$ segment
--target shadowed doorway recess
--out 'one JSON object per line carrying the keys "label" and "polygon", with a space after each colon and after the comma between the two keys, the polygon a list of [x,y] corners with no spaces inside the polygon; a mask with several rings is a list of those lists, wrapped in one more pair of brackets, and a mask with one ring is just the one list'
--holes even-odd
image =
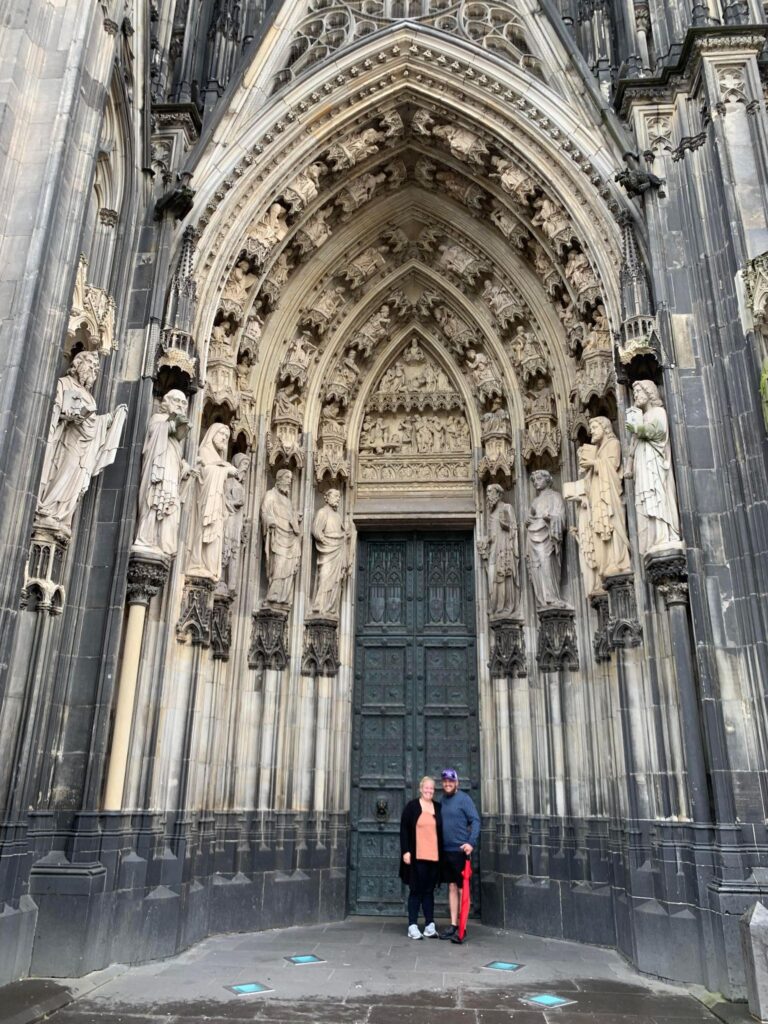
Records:
{"label": "shadowed doorway recess", "polygon": [[403,914],[403,890],[397,875],[399,852],[399,821],[404,804],[415,794],[420,778],[428,773],[438,779],[440,771],[447,763],[457,768],[464,787],[479,804],[479,755],[473,549],[471,533],[409,533],[361,534],[358,555],[351,811],[353,827],[351,851],[349,900],[351,913],[391,915]]}

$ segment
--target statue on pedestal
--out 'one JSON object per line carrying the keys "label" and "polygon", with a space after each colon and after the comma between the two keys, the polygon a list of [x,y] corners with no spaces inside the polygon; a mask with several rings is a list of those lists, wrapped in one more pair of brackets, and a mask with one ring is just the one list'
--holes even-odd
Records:
{"label": "statue on pedestal", "polygon": [[228,478],[225,485],[224,499],[227,515],[224,530],[222,561],[222,580],[230,594],[236,591],[244,524],[244,510],[247,494],[247,490],[244,482],[251,458],[247,453],[239,452],[234,455],[232,462],[235,473]]}
{"label": "statue on pedestal", "polygon": [[519,549],[517,523],[512,504],[502,501],[503,489],[499,484],[490,484],[486,490],[487,514],[487,537],[478,542],[479,552],[486,564],[488,586],[489,614],[494,617],[514,617],[519,604],[519,572],[518,567]]}
{"label": "statue on pedestal", "polygon": [[293,596],[294,582],[301,558],[301,522],[302,514],[294,509],[291,499],[292,474],[290,470],[282,469],[276,474],[275,487],[267,492],[262,502],[261,513],[265,550],[268,587],[265,604],[288,606]]}
{"label": "statue on pedestal", "polygon": [[67,375],[58,380],[42,474],[34,524],[68,538],[71,533],[72,520],[77,506],[93,478],[114,461],[127,413],[126,405],[119,405],[114,413],[98,415],[92,392],[98,376],[99,358],[98,353],[85,351],[75,355]]}
{"label": "statue on pedestal", "polygon": [[578,453],[579,466],[584,475],[589,512],[589,526],[592,536],[596,569],[600,577],[625,573],[631,571],[628,539],[626,530],[621,471],[621,448],[619,439],[615,435],[610,421],[607,417],[599,416],[589,420],[591,444],[582,445]]}
{"label": "statue on pedestal", "polygon": [[641,554],[682,546],[682,542],[671,453],[667,415],[654,382],[642,379],[632,385],[634,404],[627,412],[627,431],[632,435],[629,473],[634,475],[639,547]]}
{"label": "statue on pedestal", "polygon": [[136,554],[159,555],[173,558],[177,553],[181,504],[180,485],[191,469],[182,457],[182,443],[188,433],[189,425],[187,417],[188,405],[187,397],[182,391],[174,389],[167,392],[161,401],[159,410],[150,419],[143,447],[141,477],[139,488],[139,513],[136,534],[132,550]]}
{"label": "statue on pedestal", "polygon": [[560,596],[562,543],[566,520],[565,503],[561,495],[553,489],[551,474],[546,470],[536,470],[531,475],[531,481],[536,493],[532,501],[526,521],[526,557],[537,609],[563,608],[564,604]]}
{"label": "statue on pedestal", "polygon": [[312,604],[312,613],[321,617],[337,618],[339,609],[341,586],[349,568],[348,541],[349,533],[338,511],[340,500],[340,491],[332,487],[324,494],[325,506],[319,509],[315,516],[312,529],[317,551],[317,573]]}
{"label": "statue on pedestal", "polygon": [[231,429],[225,423],[214,423],[207,431],[199,448],[195,473],[194,502],[190,525],[190,542],[188,563],[185,570],[186,575],[199,577],[217,581],[221,578],[225,523],[227,514],[225,499],[225,489],[228,478],[235,475],[237,470],[226,460]]}

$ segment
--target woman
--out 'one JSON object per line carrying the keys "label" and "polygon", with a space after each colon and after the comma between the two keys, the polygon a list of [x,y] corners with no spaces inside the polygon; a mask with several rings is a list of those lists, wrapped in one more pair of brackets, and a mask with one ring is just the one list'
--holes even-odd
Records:
{"label": "woman", "polygon": [[[399,875],[402,881],[409,886],[408,911],[409,918],[408,937],[414,939],[438,937],[434,921],[434,890],[439,880],[439,865],[442,852],[442,829],[440,804],[433,801],[435,786],[432,778],[426,775],[419,784],[419,798],[409,801],[403,810],[400,829],[401,859]],[[417,923],[420,906],[423,910],[426,927],[422,936]]]}

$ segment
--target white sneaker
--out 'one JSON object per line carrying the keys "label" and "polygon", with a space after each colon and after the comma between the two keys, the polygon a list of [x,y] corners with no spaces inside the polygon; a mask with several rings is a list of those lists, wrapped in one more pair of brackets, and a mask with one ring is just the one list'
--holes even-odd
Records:
{"label": "white sneaker", "polygon": [[438,933],[434,922],[431,922],[425,927],[423,935],[426,938],[439,938]]}
{"label": "white sneaker", "polygon": [[411,939],[419,940],[423,938],[423,936],[417,925],[409,925],[408,932],[408,937]]}

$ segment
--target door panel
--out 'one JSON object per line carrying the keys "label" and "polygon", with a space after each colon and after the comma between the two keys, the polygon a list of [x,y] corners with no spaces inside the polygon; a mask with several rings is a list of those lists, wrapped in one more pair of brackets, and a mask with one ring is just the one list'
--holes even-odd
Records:
{"label": "door panel", "polygon": [[463,786],[479,803],[477,696],[473,548],[470,534],[409,534],[361,535],[358,564],[351,812],[353,833],[350,860],[350,910],[357,914],[403,914],[405,893],[397,876],[399,856],[399,820],[405,803],[415,795],[419,779],[427,773],[437,778],[448,762],[459,770]]}

